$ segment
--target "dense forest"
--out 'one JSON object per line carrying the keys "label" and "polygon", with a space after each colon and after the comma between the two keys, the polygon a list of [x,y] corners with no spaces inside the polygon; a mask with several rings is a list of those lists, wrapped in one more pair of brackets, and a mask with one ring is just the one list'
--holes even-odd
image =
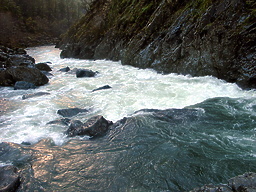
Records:
{"label": "dense forest", "polygon": [[64,32],[86,11],[86,7],[88,4],[86,0],[0,0],[0,44],[11,46],[23,46],[23,47],[43,44],[54,43],[54,39],[56,39],[60,34]]}

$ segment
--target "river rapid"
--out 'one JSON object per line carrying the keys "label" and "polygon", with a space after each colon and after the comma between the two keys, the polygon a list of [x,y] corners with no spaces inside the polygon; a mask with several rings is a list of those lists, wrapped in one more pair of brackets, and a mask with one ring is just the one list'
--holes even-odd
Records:
{"label": "river rapid", "polygon": [[[26,49],[28,54],[35,58],[36,62],[51,62],[52,75],[48,84],[33,90],[15,90],[9,87],[0,87],[0,122],[0,142],[10,142],[24,154],[30,154],[34,160],[23,158],[22,162],[31,162],[33,171],[33,180],[26,179],[22,191],[36,190],[41,191],[187,191],[208,183],[224,183],[231,177],[250,171],[256,172],[256,94],[255,90],[242,90],[236,85],[209,76],[205,77],[193,77],[174,74],[162,75],[151,69],[140,69],[130,66],[123,65],[119,62],[100,60],[59,59],[60,51],[52,46],[45,46]],[[102,138],[91,140],[87,137],[67,138],[64,133],[67,127],[63,125],[54,125],[46,123],[61,118],[57,113],[58,109],[72,108],[74,107],[90,109],[90,113],[82,113],[72,118],[84,121],[95,115],[102,115],[108,120],[115,122],[125,117],[108,135]],[[99,72],[95,78],[76,78],[75,74],[58,71],[68,65],[71,69],[82,68]],[[22,100],[22,95],[45,91],[51,94]],[[91,91],[108,84],[112,89]],[[1,160],[3,164],[15,164],[15,160]],[[133,114],[140,109],[157,109],[162,111],[143,111]],[[19,145],[24,142],[33,144],[28,146]],[[27,178],[31,178],[28,171],[24,171]]]}

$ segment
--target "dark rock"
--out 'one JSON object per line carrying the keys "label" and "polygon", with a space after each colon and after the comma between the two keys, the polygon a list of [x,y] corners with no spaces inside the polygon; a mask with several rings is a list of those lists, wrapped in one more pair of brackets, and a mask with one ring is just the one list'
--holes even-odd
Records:
{"label": "dark rock", "polygon": [[108,130],[110,125],[113,123],[107,120],[102,116],[98,115],[100,116],[94,116],[84,123],[81,123],[83,122],[77,120],[75,121],[71,121],[71,124],[69,128],[66,133],[69,137],[87,135],[91,137],[101,136],[105,134]]}
{"label": "dark rock", "polygon": [[43,71],[51,71],[53,70],[49,67],[48,63],[38,63],[34,65],[36,66],[35,67],[40,70]]}
{"label": "dark rock", "polygon": [[24,81],[17,81],[14,86],[14,90],[23,89],[25,90],[30,89],[34,89],[37,87],[32,83],[31,83]]}
{"label": "dark rock", "polygon": [[0,70],[0,86],[12,86],[14,85],[16,81],[13,79],[12,75],[7,72],[5,68],[4,70]]}
{"label": "dark rock", "polygon": [[[48,83],[49,80],[39,69],[35,68],[35,59],[28,55],[27,55],[25,50],[20,48],[11,49],[3,46],[1,46],[0,49],[0,86],[14,86],[14,84],[18,81],[23,81],[34,84],[36,86],[44,85],[44,84]],[[43,70],[47,71],[51,70],[47,64],[49,63],[47,62],[43,64],[37,64],[37,67]],[[27,89],[27,86],[23,88]],[[23,86],[25,85],[23,82]],[[28,87],[31,88],[27,84]]]}
{"label": "dark rock", "polygon": [[8,58],[8,54],[3,52],[0,52],[0,61],[7,61]]}
{"label": "dark rock", "polygon": [[92,90],[92,92],[100,90],[108,89],[113,88],[111,86],[107,85],[100,87],[96,89]]}
{"label": "dark rock", "polygon": [[206,185],[200,188],[197,188],[190,191],[193,192],[255,192],[256,190],[256,173],[249,172],[242,175],[237,176],[228,180],[228,185],[215,185],[209,184],[211,185]]}
{"label": "dark rock", "polygon": [[22,97],[23,101],[25,99],[36,97],[37,97],[45,95],[49,95],[51,93],[45,92],[38,92],[36,93],[23,95]]}
{"label": "dark rock", "polygon": [[43,85],[48,83],[49,79],[39,70],[35,68],[21,67],[17,67],[13,68],[7,68],[6,70],[2,71],[0,71],[0,85],[3,86],[12,86],[18,81],[24,81],[35,84],[37,86]]}
{"label": "dark rock", "polygon": [[200,188],[197,188],[190,191],[191,192],[233,192],[233,190],[226,185],[206,185]]}
{"label": "dark rock", "polygon": [[23,145],[31,145],[31,143],[30,142],[26,142],[24,141],[20,144]]}
{"label": "dark rock", "polygon": [[86,113],[90,111],[87,109],[74,108],[70,108],[68,109],[61,109],[57,111],[57,115],[58,114],[64,117],[71,117],[76,115],[80,113]]}
{"label": "dark rock", "polygon": [[234,190],[232,191],[241,192],[255,192],[256,190],[256,173],[249,172],[242,175],[237,176],[233,178],[232,178],[228,181],[228,185]]}
{"label": "dark rock", "polygon": [[11,143],[3,142],[4,143],[0,143],[0,161],[6,163],[11,163],[15,166],[21,166],[31,161],[31,155],[26,153],[23,153],[21,147],[20,149],[20,145]]}
{"label": "dark rock", "polygon": [[59,119],[52,121],[51,121],[46,124],[50,124],[65,125],[69,125],[71,120],[67,118],[62,118],[64,119]]}
{"label": "dark rock", "polygon": [[5,167],[0,167],[0,191],[3,192],[15,192],[19,188],[21,181],[20,182],[20,177],[18,173],[18,169],[16,167],[12,166],[3,166]]}
{"label": "dark rock", "polygon": [[33,67],[35,63],[34,57],[33,59],[31,56],[27,55],[10,55],[6,64],[7,68],[9,67],[18,66],[28,66],[26,67],[30,66]]}
{"label": "dark rock", "polygon": [[15,48],[14,50],[16,54],[27,54],[26,50],[21,48]]}
{"label": "dark rock", "polygon": [[93,70],[82,69],[78,69],[76,72],[76,76],[77,78],[86,77],[95,77],[97,73],[92,71]]}
{"label": "dark rock", "polygon": [[66,72],[70,71],[70,68],[68,67],[64,68],[63,68],[58,71],[64,72]]}

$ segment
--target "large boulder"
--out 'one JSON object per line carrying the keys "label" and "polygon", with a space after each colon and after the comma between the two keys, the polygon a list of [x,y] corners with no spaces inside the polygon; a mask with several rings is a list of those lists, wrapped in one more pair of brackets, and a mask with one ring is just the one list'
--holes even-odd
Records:
{"label": "large boulder", "polygon": [[3,192],[15,192],[19,188],[21,181],[20,182],[20,177],[18,173],[18,169],[16,167],[9,165],[11,166],[8,166],[0,167],[0,191]]}
{"label": "large boulder", "polygon": [[101,136],[105,134],[108,130],[110,125],[112,125],[112,122],[107,120],[102,116],[98,115],[91,118],[84,123],[81,123],[83,122],[77,120],[73,121],[71,121],[71,124],[69,128],[66,133],[69,137],[80,136],[87,135],[91,137]]}
{"label": "large boulder", "polygon": [[15,67],[7,68],[6,70],[0,71],[0,86],[12,86],[18,81],[25,81],[31,83],[32,83],[37,86],[40,86],[48,83],[49,79],[39,70],[35,68],[24,67],[19,66],[21,67]]}
{"label": "large boulder", "polygon": [[27,94],[23,95],[22,98],[24,100],[30,98],[38,97],[41,96],[46,95],[50,95],[50,93],[46,92],[36,92],[38,93]]}

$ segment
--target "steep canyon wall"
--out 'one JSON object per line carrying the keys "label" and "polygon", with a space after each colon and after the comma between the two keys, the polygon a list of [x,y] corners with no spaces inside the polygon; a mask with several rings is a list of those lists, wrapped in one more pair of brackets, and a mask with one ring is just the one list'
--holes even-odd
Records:
{"label": "steep canyon wall", "polygon": [[243,88],[256,88],[256,5],[255,1],[245,0],[158,0],[151,1],[144,0],[97,0],[92,6],[89,12],[64,35],[58,46],[63,50],[61,56],[88,59],[100,59],[121,60],[122,64],[131,65],[142,68],[152,68],[163,73],[177,73],[186,75],[199,76],[211,75],[229,82],[235,82]]}

